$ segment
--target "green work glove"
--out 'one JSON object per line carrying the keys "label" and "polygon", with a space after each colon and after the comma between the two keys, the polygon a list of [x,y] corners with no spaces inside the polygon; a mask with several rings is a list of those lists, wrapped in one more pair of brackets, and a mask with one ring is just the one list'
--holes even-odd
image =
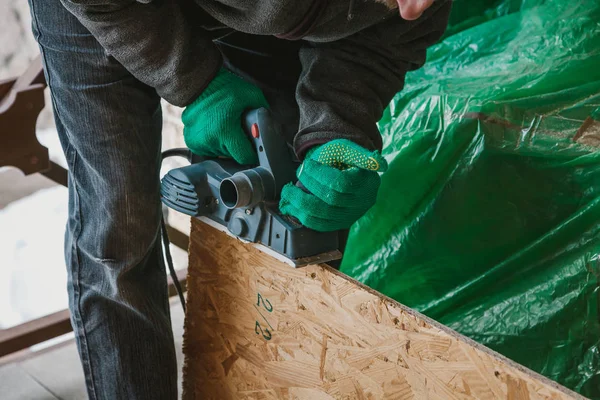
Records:
{"label": "green work glove", "polygon": [[242,128],[242,115],[246,110],[269,106],[261,90],[252,84],[221,67],[217,75],[195,101],[186,107],[182,115],[182,119],[184,126],[184,140],[189,149],[196,154],[205,156],[233,158],[238,164],[258,164],[258,158],[254,148]]}
{"label": "green work glove", "polygon": [[338,139],[310,150],[297,172],[298,180],[310,193],[290,183],[283,188],[281,196],[280,209],[282,213],[296,218],[305,226],[318,231],[332,231],[348,228],[374,205],[380,184],[379,172],[387,171],[387,161],[376,151],[371,152],[348,140]]}

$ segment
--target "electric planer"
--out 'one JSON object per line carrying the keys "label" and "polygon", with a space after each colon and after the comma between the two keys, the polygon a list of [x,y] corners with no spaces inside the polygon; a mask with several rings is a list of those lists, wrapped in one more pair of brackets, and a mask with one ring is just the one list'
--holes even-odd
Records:
{"label": "electric planer", "polygon": [[191,165],[169,171],[161,181],[161,199],[166,206],[193,217],[204,217],[225,228],[233,235],[245,241],[263,245],[290,260],[294,266],[333,261],[342,258],[340,232],[318,232],[305,227],[294,218],[282,215],[278,207],[280,194],[284,185],[295,180],[295,172],[299,165],[294,159],[281,131],[281,126],[264,107],[245,113],[242,122],[244,130],[253,144],[258,156],[259,164],[254,166],[240,165],[230,159],[201,157],[196,155],[190,157]]}

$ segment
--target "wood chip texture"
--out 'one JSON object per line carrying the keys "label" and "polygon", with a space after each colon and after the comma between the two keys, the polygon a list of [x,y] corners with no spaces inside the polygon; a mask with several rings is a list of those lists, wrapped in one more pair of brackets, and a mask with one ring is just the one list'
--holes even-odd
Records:
{"label": "wood chip texture", "polygon": [[296,399],[319,400],[342,399],[569,399],[581,397],[439,324],[376,292],[324,265],[316,265],[295,269],[252,246],[242,242],[198,220],[192,220],[187,309],[184,338],[184,367],[183,398],[187,400],[206,399]]}

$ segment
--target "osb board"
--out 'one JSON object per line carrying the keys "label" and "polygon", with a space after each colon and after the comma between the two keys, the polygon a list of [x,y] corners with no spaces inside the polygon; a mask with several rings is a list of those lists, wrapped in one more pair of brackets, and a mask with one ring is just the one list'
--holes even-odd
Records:
{"label": "osb board", "polygon": [[317,265],[296,269],[198,220],[193,220],[191,235],[187,309],[184,338],[184,399],[424,399],[569,399],[582,397],[516,364],[324,265]]}

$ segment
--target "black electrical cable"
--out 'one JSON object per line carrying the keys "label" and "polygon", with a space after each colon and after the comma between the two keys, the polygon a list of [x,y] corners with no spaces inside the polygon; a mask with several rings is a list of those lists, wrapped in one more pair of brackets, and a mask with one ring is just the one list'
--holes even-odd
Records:
{"label": "black electrical cable", "polygon": [[[172,280],[182,305],[184,313],[186,309],[185,303],[185,299],[181,285],[176,274],[169,246],[170,242],[164,216],[164,214],[161,218],[161,233],[166,261]],[[169,157],[178,156],[185,158],[189,161],[192,161],[193,154],[188,148],[175,148],[173,149],[169,149],[162,152],[162,160]]]}
{"label": "black electrical cable", "polygon": [[185,158],[189,161],[191,162],[193,153],[188,149],[186,148],[172,148],[174,149],[169,149],[162,152],[162,160],[169,157],[175,156],[179,156]]}
{"label": "black electrical cable", "polygon": [[174,285],[181,302],[183,311],[186,312],[185,299],[181,285],[177,277],[174,266],[169,246],[170,242],[164,216],[161,219],[161,227],[164,250],[165,255],[170,274]]}

